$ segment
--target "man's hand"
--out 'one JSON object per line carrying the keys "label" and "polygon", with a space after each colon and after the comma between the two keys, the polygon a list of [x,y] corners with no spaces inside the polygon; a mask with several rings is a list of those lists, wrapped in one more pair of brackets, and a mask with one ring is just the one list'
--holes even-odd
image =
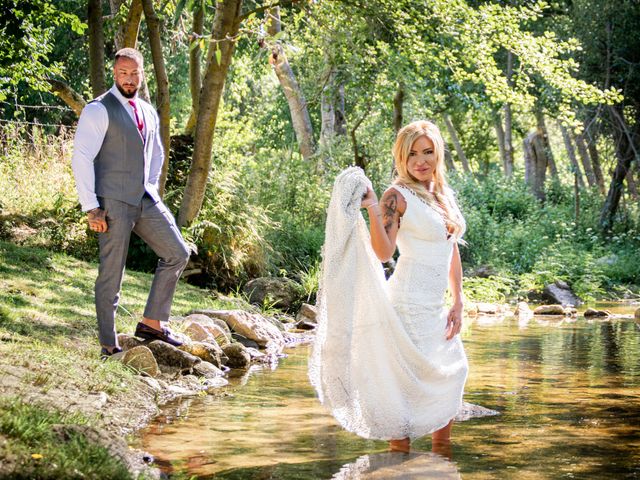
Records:
{"label": "man's hand", "polygon": [[100,233],[107,232],[108,228],[106,217],[106,211],[100,208],[95,208],[87,212],[87,217],[89,228],[93,231]]}

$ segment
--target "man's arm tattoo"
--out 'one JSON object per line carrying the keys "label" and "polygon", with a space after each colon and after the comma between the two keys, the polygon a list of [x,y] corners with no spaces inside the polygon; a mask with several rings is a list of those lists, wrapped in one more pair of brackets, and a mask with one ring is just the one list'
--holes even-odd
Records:
{"label": "man's arm tattoo", "polygon": [[388,234],[393,224],[397,211],[397,193],[390,193],[384,201],[383,206],[384,213],[383,214],[383,218],[384,226],[385,230]]}

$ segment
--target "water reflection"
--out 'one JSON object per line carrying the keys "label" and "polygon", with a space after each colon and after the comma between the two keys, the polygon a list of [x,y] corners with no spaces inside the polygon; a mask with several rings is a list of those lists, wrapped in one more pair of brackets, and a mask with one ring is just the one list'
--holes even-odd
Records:
{"label": "water reflection", "polygon": [[386,442],[366,441],[344,431],[319,404],[306,376],[306,347],[294,349],[274,372],[268,367],[253,368],[232,379],[220,395],[174,403],[134,444],[152,453],[168,473],[214,479],[274,479],[283,480],[347,478],[513,478],[534,479],[559,478],[640,478],[640,332],[633,320],[552,319],[507,317],[469,321],[463,335],[471,367],[464,400],[502,412],[500,416],[457,422],[453,429],[452,462],[432,452],[430,437],[414,442],[411,454],[388,453]]}
{"label": "water reflection", "polygon": [[334,480],[372,480],[376,479],[395,480],[442,479],[453,480],[461,478],[457,468],[452,462],[436,454],[428,452],[415,452],[407,453],[386,452],[374,454],[365,454],[354,461],[343,466],[340,471],[331,477]]}

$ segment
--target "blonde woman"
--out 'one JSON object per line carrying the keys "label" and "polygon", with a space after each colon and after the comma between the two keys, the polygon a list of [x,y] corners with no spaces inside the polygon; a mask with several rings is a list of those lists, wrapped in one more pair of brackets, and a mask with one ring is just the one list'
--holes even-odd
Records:
{"label": "blonde woman", "polygon": [[[416,121],[399,130],[393,149],[393,155],[397,174],[391,187],[385,191],[379,202],[373,189],[368,189],[361,206],[367,209],[370,219],[371,247],[381,261],[389,261],[398,245],[400,255],[395,271],[388,284],[390,299],[408,335],[428,361],[428,372],[421,372],[424,392],[431,392],[433,399],[425,399],[424,409],[431,404],[432,414],[421,412],[415,420],[430,425],[434,444],[449,441],[454,416],[460,403],[468,369],[466,357],[459,335],[463,313],[462,270],[458,246],[465,229],[465,224],[452,191],[447,185],[444,169],[444,143],[438,127],[429,121]],[[390,440],[391,449],[408,450],[410,441],[409,437]],[[448,287],[454,303],[448,311],[444,310],[444,295]],[[416,425],[408,431],[420,431],[421,425]],[[420,406],[420,398],[415,403]]]}
{"label": "blonde woman", "polygon": [[[309,364],[309,377],[321,403],[325,405],[343,428],[365,438],[389,441],[392,450],[409,451],[411,440],[432,434],[434,451],[447,454],[452,422],[461,405],[469,365],[459,336],[462,320],[462,272],[458,247],[465,225],[452,192],[447,186],[443,169],[443,140],[435,124],[422,121],[405,126],[398,134],[393,151],[398,176],[379,202],[362,170],[356,167],[347,168],[337,176],[328,208],[318,302],[318,325]],[[401,253],[394,274],[387,282],[380,262],[393,256],[397,244]],[[443,300],[448,287],[452,291],[453,305],[448,311]],[[361,213],[361,207],[367,208],[370,218],[369,231]]]}

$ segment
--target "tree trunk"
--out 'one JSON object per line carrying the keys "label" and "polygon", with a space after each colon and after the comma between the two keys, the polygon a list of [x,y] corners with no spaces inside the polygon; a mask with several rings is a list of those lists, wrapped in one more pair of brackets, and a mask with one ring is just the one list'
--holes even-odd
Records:
{"label": "tree trunk", "polygon": [[79,117],[84,107],[85,107],[86,103],[82,96],[76,92],[64,82],[48,78],[47,81],[51,87],[51,91],[63,100],[74,112]]}
{"label": "tree trunk", "polygon": [[630,195],[633,200],[638,200],[638,192],[637,183],[634,177],[634,170],[637,168],[634,168],[635,163],[632,163],[627,174],[626,179],[628,191]]}
{"label": "tree trunk", "polygon": [[498,111],[494,112],[494,127],[496,134],[499,151],[500,159],[503,166],[506,165],[504,131],[502,124],[502,120]]}
{"label": "tree trunk", "polygon": [[[203,204],[207,181],[211,165],[211,157],[214,132],[220,103],[229,66],[231,62],[235,46],[234,37],[238,34],[242,4],[242,0],[226,0],[217,4],[212,33],[212,41],[216,43],[217,48],[211,56],[211,60],[208,62],[202,84],[194,142],[193,158],[178,217],[178,225],[183,226],[188,225],[196,218]],[[220,52],[216,56],[215,51]]]}
{"label": "tree trunk", "polygon": [[371,105],[369,105],[366,111],[358,120],[350,131],[350,137],[351,137],[354,154],[354,165],[361,167],[365,172],[368,162],[365,149],[360,147],[357,141],[356,132],[359,127],[369,114],[371,109]]}
{"label": "tree trunk", "polygon": [[447,144],[445,143],[444,161],[447,169],[447,171],[456,171],[456,168],[449,148]]}
{"label": "tree trunk", "polygon": [[577,134],[574,138],[581,161],[589,187],[596,187],[597,183],[595,175],[592,167],[592,163],[588,152],[586,143],[583,134]]}
{"label": "tree trunk", "polygon": [[606,190],[605,183],[596,143],[597,139],[596,133],[590,130],[587,126],[592,122],[585,122],[585,137],[587,141],[587,148],[598,187],[598,188],[602,195],[606,194]]}
{"label": "tree trunk", "polygon": [[162,45],[160,33],[161,26],[160,21],[154,10],[153,4],[153,0],[142,0],[153,61],[157,87],[156,106],[160,121],[160,133],[165,159],[162,169],[159,185],[159,193],[163,197],[168,170],[170,147],[170,106],[169,83],[162,51]]}
{"label": "tree trunk", "polygon": [[88,27],[89,49],[90,80],[93,98],[97,97],[106,91],[105,68],[104,58],[105,52],[102,13],[102,0],[88,0]]}
{"label": "tree trunk", "polygon": [[305,160],[309,160],[315,153],[315,143],[313,137],[313,129],[305,98],[298,84],[281,45],[277,44],[272,49],[270,60],[281,85],[288,103],[294,129],[298,143],[299,149],[301,154]]}
{"label": "tree trunk", "polygon": [[114,42],[116,50],[124,48],[124,36],[125,32],[124,23],[121,15],[119,15],[121,6],[125,3],[125,0],[110,0],[110,8],[111,14],[113,18]]}
{"label": "tree trunk", "polygon": [[471,169],[467,158],[458,137],[457,132],[448,114],[443,113],[443,118],[450,137],[456,151],[458,158],[462,162],[463,171],[466,173],[471,173]]}
{"label": "tree trunk", "polygon": [[123,47],[137,48],[137,42],[143,9],[142,0],[132,0],[131,6],[128,13],[127,18],[122,28],[122,43]]}
{"label": "tree trunk", "polygon": [[545,200],[544,186],[548,160],[543,134],[538,129],[527,136],[523,141],[525,168],[525,181],[530,187],[532,192],[536,198],[542,202]]}
{"label": "tree trunk", "polygon": [[[114,32],[114,42],[116,51],[125,48],[137,48],[137,38],[142,12],[142,0],[133,0],[126,17],[125,21],[117,19],[121,7],[125,2],[125,0],[110,0],[110,7],[112,16],[116,17],[113,24]],[[150,97],[145,75],[143,75],[142,84],[139,90],[138,95],[145,101],[150,102]]]}
{"label": "tree trunk", "polygon": [[344,83],[340,81],[337,92],[337,96],[335,108],[335,131],[336,135],[341,136],[346,136],[346,125],[345,102],[345,92]]}
{"label": "tree trunk", "polygon": [[[271,54],[269,57],[269,62],[272,66],[281,85],[288,103],[293,127],[297,140],[300,152],[305,160],[309,160],[315,153],[315,142],[313,136],[313,129],[307,105],[302,91],[298,83],[287,59],[283,48],[280,43],[276,42],[271,47]],[[267,28],[269,32],[276,34],[281,31],[281,26],[279,8],[275,7],[268,10],[269,19]]]}
{"label": "tree trunk", "polygon": [[613,127],[613,134],[617,159],[616,167],[613,173],[607,196],[601,213],[600,222],[601,228],[606,231],[612,228],[615,215],[617,211],[622,193],[623,186],[623,182],[629,171],[632,161],[637,157],[638,131],[640,122],[640,118],[636,118],[634,130],[630,131],[623,116],[621,105],[617,105],[608,107]]}
{"label": "tree trunk", "polygon": [[550,173],[553,179],[558,180],[558,173],[557,168],[549,140],[548,131],[546,125],[543,111],[539,108],[536,108],[535,112],[538,132],[542,135],[543,144],[547,163]]}
{"label": "tree trunk", "polygon": [[126,18],[119,14],[122,5],[126,3],[126,0],[110,0],[110,10],[114,20],[113,26],[114,32],[114,42],[116,50],[127,47],[130,48],[137,48],[137,42],[140,24],[143,11],[142,0],[132,0],[127,13]]}
{"label": "tree trunk", "polygon": [[280,9],[279,5],[271,8],[266,11],[266,28],[267,34],[271,37],[275,36],[281,32]]}
{"label": "tree trunk", "polygon": [[191,112],[185,130],[186,135],[194,136],[193,135],[197,119],[200,92],[202,84],[201,65],[202,51],[199,45],[199,40],[202,36],[204,29],[204,6],[202,1],[199,1],[193,14],[193,29],[191,41],[196,43],[191,45],[189,57],[189,83],[192,103]]}
{"label": "tree trunk", "polygon": [[[513,175],[514,165],[512,135],[512,112],[510,103],[505,103],[504,108],[504,158],[504,172],[506,177],[510,177]],[[513,64],[513,55],[511,51],[507,51],[507,68],[506,75],[509,86],[512,86]]]}
{"label": "tree trunk", "polygon": [[393,100],[394,114],[393,120],[394,124],[394,130],[396,133],[402,128],[403,124],[403,105],[405,93],[405,88],[403,82],[399,82],[397,90]]}
{"label": "tree trunk", "polygon": [[560,128],[567,152],[571,165],[573,171],[576,176],[577,181],[580,188],[584,188],[585,184],[583,179],[581,170],[577,161],[575,150],[569,133],[566,128],[561,124],[559,124],[559,128]]}
{"label": "tree trunk", "polygon": [[336,72],[334,67],[330,66],[326,75],[327,80],[321,94],[321,127],[320,142],[322,146],[326,148],[331,142],[336,134],[335,128],[336,126],[336,103],[335,80]]}

